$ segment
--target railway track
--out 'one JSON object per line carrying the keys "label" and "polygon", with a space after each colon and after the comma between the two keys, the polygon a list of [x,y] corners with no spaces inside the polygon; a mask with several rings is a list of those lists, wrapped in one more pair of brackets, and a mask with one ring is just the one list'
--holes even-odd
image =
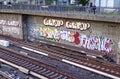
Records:
{"label": "railway track", "polygon": [[[107,55],[102,53],[101,55],[98,51],[94,51],[94,52],[91,50],[79,48],[76,47],[76,48],[72,46],[57,45],[56,43],[54,44],[48,43],[50,42],[45,42],[42,40],[40,41],[39,42],[45,46],[48,46],[49,49],[52,49],[57,51],[60,52],[67,54],[68,54],[81,57],[84,58],[90,59],[94,60],[103,64],[113,65],[114,63],[114,66],[118,67],[117,66],[119,67],[119,65],[115,64],[115,61],[109,56],[107,56]],[[106,59],[105,55],[106,56],[108,57]]]}
{"label": "railway track", "polygon": [[16,54],[10,51],[5,51],[7,50],[0,49],[0,61],[1,61],[5,63],[6,62],[13,65],[19,67],[17,68],[21,68],[21,67],[28,72],[28,73],[36,76],[43,79],[74,79],[74,78],[70,76],[65,74],[49,68],[41,64],[38,64],[36,63],[32,60],[19,55],[19,56]]}
{"label": "railway track", "polygon": [[[93,56],[93,53],[92,54],[90,53],[94,51],[87,50],[86,48],[86,50],[84,49],[79,48],[78,50],[78,48],[76,49],[73,47],[69,46],[57,45],[52,43],[52,44],[49,42],[45,42],[42,40],[43,41],[36,40],[38,41],[42,44],[44,44],[44,46],[49,46],[50,48],[50,52],[52,48],[53,50],[52,49],[53,52],[58,51],[55,53],[62,54],[62,52],[64,56],[66,54],[67,55],[68,54],[81,57],[84,58],[91,59],[101,63],[104,64],[112,65],[116,67],[120,67],[119,65],[115,64],[115,61],[110,58],[106,57],[109,59],[105,59],[104,56],[106,55],[102,54],[97,54],[100,52],[95,51]],[[39,46],[37,42],[37,45],[33,44],[30,45],[29,43],[28,43],[31,47],[32,46],[34,45],[37,49],[39,47],[39,48],[47,50],[46,49],[46,48],[40,45],[41,46]],[[16,40],[12,38],[9,39],[13,40],[17,42],[18,41],[18,42],[22,41],[23,44],[23,41],[18,39],[18,40]],[[4,37],[0,35],[0,37],[2,37],[6,39],[7,38],[8,40],[8,37]]]}
{"label": "railway track", "polygon": [[90,54],[87,54],[87,51],[85,54],[83,50],[83,53],[77,51],[65,49],[64,47],[64,49],[59,47],[54,47],[56,46],[49,45],[49,49],[51,49],[57,51],[56,53],[66,56],[73,58],[81,59],[82,58],[86,59],[93,60],[102,64],[109,65],[111,65],[115,67],[119,67],[120,66],[114,63],[115,62],[110,62],[105,60],[101,57],[97,57]]}
{"label": "railway track", "polygon": [[[110,64],[110,66],[103,64],[97,62],[92,60],[80,58],[80,57],[73,56],[66,54],[62,55],[54,53],[50,53],[49,56],[52,57],[53,57],[64,62],[77,66],[83,68],[94,72],[94,71],[100,74],[113,78],[117,79],[120,78],[120,69],[112,66]],[[87,67],[84,67],[85,66]]]}
{"label": "railway track", "polygon": [[[73,56],[66,54],[62,55],[60,54],[56,54],[59,53],[59,52],[44,48],[42,48],[39,46],[34,45],[26,42],[23,42],[16,40],[13,41],[15,42],[11,41],[11,42],[16,45],[19,46],[17,45],[21,46],[19,45],[24,46],[22,48],[32,51],[34,51],[39,52],[41,53],[39,54],[45,53],[43,55],[55,58],[62,61],[76,66],[89,70],[103,75],[113,78],[117,79],[120,78],[120,68],[117,68],[113,66],[109,66],[107,63],[107,65],[96,62],[92,60],[87,60],[89,59],[82,58],[75,56],[71,55]],[[40,52],[40,51],[42,50],[47,50],[48,52],[44,52],[44,51]],[[57,53],[54,53],[52,52],[56,52]],[[50,52],[51,52],[50,54],[49,52]],[[60,53],[62,53],[61,51]]]}
{"label": "railway track", "polygon": [[[37,41],[41,42],[39,43],[46,45],[44,46],[49,46],[51,50],[52,49],[58,51],[57,53],[62,54],[58,52],[64,52],[64,54],[70,54],[76,56],[74,55],[81,57],[88,58],[94,60],[103,64],[104,64],[113,65],[114,64],[114,66],[118,67],[117,66],[119,65],[115,64],[115,62],[116,61],[112,60],[113,63],[114,61],[114,63],[110,64],[112,62],[110,62],[106,59],[104,58],[104,54],[99,54],[99,52],[95,51],[93,56],[93,53],[92,54],[90,53],[94,51],[87,50],[86,48],[86,50],[84,49],[78,48],[80,49],[77,48],[76,50],[75,47],[67,46],[59,45],[51,43],[53,44],[50,43],[52,42],[44,42],[43,40],[39,41],[37,38]],[[44,49],[44,47],[40,45],[40,46],[39,45],[37,42],[37,46],[33,44],[31,45],[28,43],[30,46],[34,45],[36,47],[40,47],[42,49]],[[22,41],[23,44],[23,41],[18,39],[17,40],[9,37],[11,40],[9,40],[9,41],[13,40],[17,42],[18,40],[18,42]],[[1,34],[0,37],[1,37],[8,40],[8,39],[7,35],[6,37],[3,37]],[[111,60],[110,57],[109,59]]]}
{"label": "railway track", "polygon": [[0,79],[14,79],[8,76],[8,75],[1,71],[0,72]]}

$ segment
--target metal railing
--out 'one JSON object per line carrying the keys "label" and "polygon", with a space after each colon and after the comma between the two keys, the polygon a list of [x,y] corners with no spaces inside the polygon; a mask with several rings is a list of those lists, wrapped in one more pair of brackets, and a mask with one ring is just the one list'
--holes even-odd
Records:
{"label": "metal railing", "polygon": [[90,7],[76,6],[49,6],[45,5],[47,6],[33,5],[22,5],[16,4],[13,4],[9,5],[0,5],[0,9],[3,10],[28,10],[40,12],[42,11],[55,12],[59,12],[64,13],[62,12],[72,13],[76,13],[77,12],[82,13],[93,14],[95,10],[96,15],[97,14],[106,14],[119,15],[120,13],[120,8],[116,8],[104,7],[99,7],[93,8],[95,7]]}

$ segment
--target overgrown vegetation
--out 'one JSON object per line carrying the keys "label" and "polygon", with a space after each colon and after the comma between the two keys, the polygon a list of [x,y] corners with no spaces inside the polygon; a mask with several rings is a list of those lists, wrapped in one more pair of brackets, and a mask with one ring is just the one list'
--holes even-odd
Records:
{"label": "overgrown vegetation", "polygon": [[46,5],[51,5],[53,1],[54,0],[45,0]]}
{"label": "overgrown vegetation", "polygon": [[86,6],[89,2],[89,0],[76,0],[76,4],[79,4],[77,5],[81,4],[82,6]]}

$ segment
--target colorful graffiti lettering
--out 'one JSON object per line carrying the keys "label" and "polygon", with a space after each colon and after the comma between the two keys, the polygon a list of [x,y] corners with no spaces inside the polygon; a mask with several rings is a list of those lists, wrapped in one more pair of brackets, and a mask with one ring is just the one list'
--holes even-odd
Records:
{"label": "colorful graffiti lettering", "polygon": [[80,22],[68,21],[67,21],[65,25],[67,28],[78,29],[82,30],[86,30],[86,29],[90,28],[90,24],[88,23]]}
{"label": "colorful graffiti lettering", "polygon": [[50,27],[40,26],[39,29],[39,35],[47,38],[52,38],[53,39],[60,40],[60,35],[58,34],[60,34],[58,30],[55,28]]}
{"label": "colorful graffiti lettering", "polygon": [[57,26],[55,27],[63,25],[63,20],[54,19],[50,18],[45,18],[43,21],[44,25]]}
{"label": "colorful graffiti lettering", "polygon": [[61,40],[64,40],[70,42],[74,42],[75,44],[79,44],[80,40],[79,39],[79,33],[78,32],[74,32],[66,31],[62,30],[64,31],[60,31],[60,36]]}
{"label": "colorful graffiti lettering", "polygon": [[79,34],[77,31],[76,33],[68,31],[63,31],[65,30],[61,31],[57,30],[56,28],[44,26],[40,26],[39,29],[39,36],[42,36],[49,39],[62,40],[70,42],[75,42],[73,43],[79,44],[80,40],[79,42]]}
{"label": "colorful graffiti lettering", "polygon": [[113,44],[112,40],[106,37],[100,37],[91,35],[87,36],[88,35],[81,34],[77,32],[73,32],[64,30],[59,30],[53,27],[41,26],[39,27],[31,27],[30,31],[32,32],[29,32],[33,35],[39,37],[37,38],[42,37],[46,38],[44,39],[49,39],[50,41],[59,42],[60,40],[70,42],[76,44],[81,47],[84,48],[92,50],[97,50],[103,52],[112,53],[112,47],[111,45]]}
{"label": "colorful graffiti lettering", "polygon": [[79,38],[81,42],[80,41],[80,45],[81,47],[93,50],[97,50],[103,52],[105,52],[112,53],[112,49],[110,45],[113,44],[112,40],[106,37],[100,37],[94,36],[90,35],[92,36],[81,35]]}
{"label": "colorful graffiti lettering", "polygon": [[[89,28],[90,28],[91,24],[90,26],[90,23],[77,21],[66,21],[65,23],[65,27],[68,28],[74,29],[85,30]],[[64,21],[59,19],[47,18],[46,17],[43,21],[43,24],[49,26],[47,25],[56,27],[63,26],[64,25]]]}

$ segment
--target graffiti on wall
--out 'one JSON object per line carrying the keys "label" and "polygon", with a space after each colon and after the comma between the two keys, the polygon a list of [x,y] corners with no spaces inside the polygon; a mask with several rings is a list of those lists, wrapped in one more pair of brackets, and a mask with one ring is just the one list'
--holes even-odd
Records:
{"label": "graffiti on wall", "polygon": [[57,41],[58,40],[60,40],[60,36],[58,30],[55,28],[50,27],[40,26],[39,29],[39,36],[42,36],[49,39]]}
{"label": "graffiti on wall", "polygon": [[112,40],[106,37],[100,37],[91,35],[89,36],[84,35],[80,35],[79,40],[80,38],[80,44],[79,44],[81,47],[93,50],[97,50],[103,52],[105,52],[112,53],[112,49],[111,45],[113,44]]}
{"label": "graffiti on wall", "polygon": [[20,35],[20,29],[16,27],[6,27],[4,26],[2,30],[3,30],[3,34],[4,33],[7,35],[14,35],[12,34],[16,35]]}
{"label": "graffiti on wall", "polygon": [[[79,22],[75,21],[67,21],[66,20],[65,25],[64,27],[72,29],[85,30],[89,28],[90,28],[90,23],[84,22],[77,21]],[[46,18],[43,20],[43,24],[46,25],[52,26],[56,27],[64,25],[64,21],[62,20],[54,19],[50,18]]]}
{"label": "graffiti on wall", "polygon": [[0,24],[2,25],[6,25],[10,26],[8,25],[13,26],[18,26],[19,25],[19,21],[14,21],[4,20],[0,20]]}
{"label": "graffiti on wall", "polygon": [[11,19],[11,20],[7,18],[3,18],[5,19],[0,19],[0,34],[3,35],[9,36],[22,39],[23,37],[22,32],[22,28],[18,26],[20,26],[20,21]]}
{"label": "graffiti on wall", "polygon": [[77,44],[79,44],[80,40],[79,39],[79,33],[77,32],[72,32],[63,30],[61,31],[60,32],[60,39],[66,41],[71,42]]}
{"label": "graffiti on wall", "polygon": [[44,25],[48,25],[57,27],[58,26],[62,26],[63,24],[63,20],[53,19],[49,18],[45,18],[43,21]]}
{"label": "graffiti on wall", "polygon": [[32,35],[38,37],[36,38],[43,37],[50,40],[50,41],[53,40],[51,41],[55,40],[53,41],[58,42],[61,40],[62,41],[70,42],[75,44],[83,48],[89,49],[92,50],[97,50],[103,52],[112,53],[112,45],[113,43],[111,39],[106,37],[102,37],[90,35],[89,36],[82,34],[78,33],[80,32],[75,32],[63,30],[58,30],[57,28],[45,26],[42,26],[38,27],[31,27],[31,33]]}
{"label": "graffiti on wall", "polygon": [[40,26],[39,31],[39,35],[49,39],[54,39],[59,41],[60,40],[68,41],[69,42],[73,42],[77,44],[79,44],[80,40],[79,42],[79,34],[77,31],[76,33],[68,31],[63,31],[65,30],[62,31],[58,30],[55,28],[43,26]]}
{"label": "graffiti on wall", "polygon": [[30,26],[28,30],[28,34],[36,38],[38,38],[39,32],[39,26]]}
{"label": "graffiti on wall", "polygon": [[74,29],[85,30],[89,28],[90,28],[90,24],[89,23],[79,22],[67,21],[65,26],[68,28]]}
{"label": "graffiti on wall", "polygon": [[112,53],[112,49],[111,45],[113,44],[112,40],[106,37],[100,37],[91,35],[89,36],[83,34],[79,34],[78,32],[62,31],[60,31],[60,36],[61,40],[68,41],[68,42],[72,42],[83,48],[85,48],[93,50],[99,50],[97,51]]}

